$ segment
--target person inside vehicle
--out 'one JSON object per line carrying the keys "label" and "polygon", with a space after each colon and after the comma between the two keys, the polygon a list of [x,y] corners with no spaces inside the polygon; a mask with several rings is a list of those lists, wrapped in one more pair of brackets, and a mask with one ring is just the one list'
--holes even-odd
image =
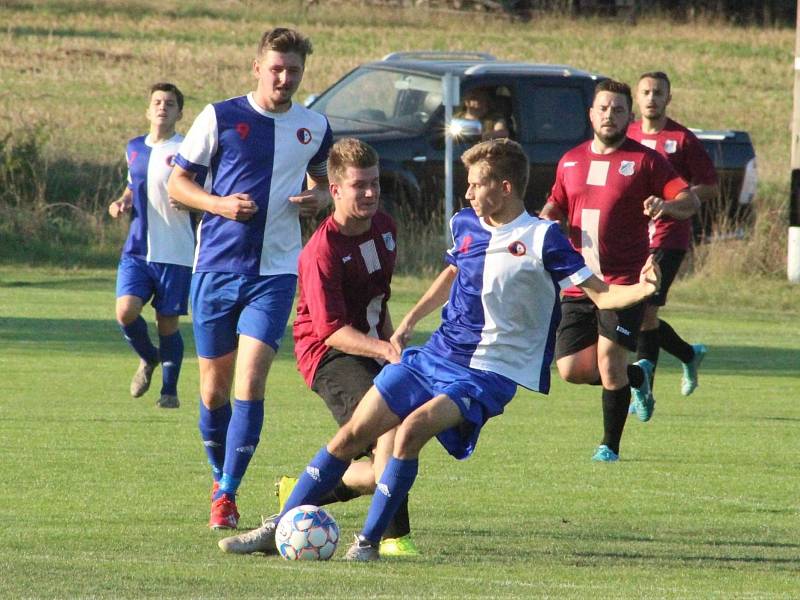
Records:
{"label": "person inside vehicle", "polygon": [[479,87],[466,91],[461,108],[456,114],[456,118],[480,121],[482,126],[482,132],[481,139],[484,140],[509,137],[510,131],[506,117],[493,109],[491,101],[492,93],[490,89],[485,87]]}

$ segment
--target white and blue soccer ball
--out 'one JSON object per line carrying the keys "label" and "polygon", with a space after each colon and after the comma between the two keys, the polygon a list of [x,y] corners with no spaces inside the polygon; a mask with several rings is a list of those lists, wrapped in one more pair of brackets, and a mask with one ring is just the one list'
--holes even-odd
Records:
{"label": "white and blue soccer ball", "polygon": [[277,526],[275,535],[276,547],[283,558],[287,560],[329,560],[334,553],[339,541],[339,527],[331,514],[323,508],[311,505],[302,505],[290,510],[282,517]]}

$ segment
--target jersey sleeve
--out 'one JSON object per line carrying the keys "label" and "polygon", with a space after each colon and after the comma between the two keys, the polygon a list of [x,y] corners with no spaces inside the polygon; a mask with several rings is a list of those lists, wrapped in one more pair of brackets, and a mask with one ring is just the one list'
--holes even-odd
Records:
{"label": "jersey sleeve", "polygon": [[718,181],[717,174],[713,162],[700,141],[693,133],[688,132],[685,141],[685,145],[686,163],[690,172],[690,183],[693,185],[716,185]]}
{"label": "jersey sleeve", "polygon": [[573,247],[561,231],[557,223],[552,223],[547,228],[542,246],[542,258],[544,267],[553,277],[561,289],[580,284],[593,275],[592,271],[586,265],[584,259]]}
{"label": "jersey sleeve", "polygon": [[133,188],[132,178],[130,170],[131,158],[131,154],[130,143],[126,147],[125,160],[126,158],[126,165],[128,165],[127,174],[127,188],[132,190]]}
{"label": "jersey sleeve", "polygon": [[651,170],[650,179],[652,187],[651,194],[668,200],[672,200],[681,192],[687,189],[689,185],[675,170],[668,160],[655,151],[650,151],[648,155]]}
{"label": "jersey sleeve", "polygon": [[196,173],[204,179],[212,158],[217,151],[218,143],[218,134],[216,114],[213,105],[208,104],[195,120],[180,146],[179,152],[175,159],[176,164],[186,170]]}
{"label": "jersey sleeve", "polygon": [[564,158],[562,157],[558,164],[554,183],[547,201],[557,207],[565,217],[567,216],[569,211],[568,198],[564,184],[563,169]]}
{"label": "jersey sleeve", "polygon": [[327,176],[327,160],[330,149],[333,143],[333,136],[331,128],[326,117],[326,130],[320,147],[316,153],[309,162],[307,172],[312,176],[318,178],[323,178]]}
{"label": "jersey sleeve", "polygon": [[456,253],[458,247],[456,242],[458,225],[456,217],[460,214],[458,212],[451,217],[450,223],[450,227],[452,246],[445,251],[444,258],[445,263],[457,267],[457,260]]}
{"label": "jersey sleeve", "polygon": [[305,254],[299,264],[308,310],[315,334],[323,341],[336,331],[347,324],[346,317],[346,306],[343,291],[343,269],[340,261],[336,260],[329,248],[318,248],[316,253]]}

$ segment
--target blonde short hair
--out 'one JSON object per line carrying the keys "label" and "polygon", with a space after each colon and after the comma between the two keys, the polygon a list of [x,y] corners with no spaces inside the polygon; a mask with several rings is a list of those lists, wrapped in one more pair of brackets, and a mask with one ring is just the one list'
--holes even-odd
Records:
{"label": "blonde short hair", "polygon": [[313,47],[311,41],[297,31],[289,28],[278,27],[271,30],[265,31],[262,36],[258,48],[257,57],[260,59],[270,50],[282,53],[294,53],[300,56],[304,65],[307,56],[313,53]]}
{"label": "blonde short hair", "polygon": [[362,168],[368,168],[377,165],[379,161],[378,154],[371,146],[360,140],[353,138],[342,138],[332,146],[328,157],[327,168],[329,180],[339,183],[344,179],[346,171],[348,167]]}
{"label": "blonde short hair", "polygon": [[524,198],[525,192],[529,179],[529,162],[527,156],[519,143],[507,138],[499,138],[485,141],[477,144],[463,153],[460,160],[468,170],[475,165],[481,166],[483,175],[498,181],[508,180],[511,184],[513,192],[520,198]]}

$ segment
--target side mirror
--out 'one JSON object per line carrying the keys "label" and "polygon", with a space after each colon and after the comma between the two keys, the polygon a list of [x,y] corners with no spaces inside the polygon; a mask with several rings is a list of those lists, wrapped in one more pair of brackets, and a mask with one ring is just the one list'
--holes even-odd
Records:
{"label": "side mirror", "polygon": [[480,121],[469,119],[452,118],[446,132],[457,142],[472,142],[481,140],[482,130],[482,125]]}
{"label": "side mirror", "polygon": [[307,96],[303,102],[304,107],[309,107],[318,97],[318,95],[314,94],[309,94],[311,95]]}

